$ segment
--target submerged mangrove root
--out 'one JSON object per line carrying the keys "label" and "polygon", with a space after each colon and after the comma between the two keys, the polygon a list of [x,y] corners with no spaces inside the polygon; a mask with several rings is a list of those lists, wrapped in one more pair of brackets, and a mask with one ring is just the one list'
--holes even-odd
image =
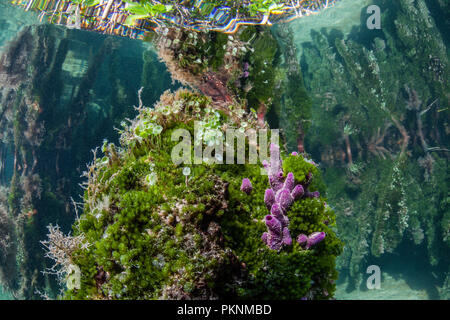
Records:
{"label": "submerged mangrove root", "polygon": [[[70,205],[70,197],[78,197],[81,169],[89,158],[89,150],[97,143],[100,136],[107,138],[115,135],[114,126],[135,113],[131,105],[136,104],[136,95],[141,79],[144,84],[147,78],[157,74],[160,81],[151,88],[155,97],[149,94],[144,97],[145,103],[153,103],[170,83],[170,76],[158,62],[155,54],[149,51],[140,62],[145,49],[138,43],[131,43],[122,39],[112,39],[86,32],[80,38],[79,31],[48,25],[25,27],[13,42],[7,45],[0,58],[0,182],[8,187],[8,209],[16,226],[17,244],[20,254],[19,271],[10,273],[15,286],[7,285],[17,297],[31,299],[40,297],[37,291],[46,292],[51,297],[55,297],[59,290],[57,280],[41,272],[49,267],[49,261],[43,256],[35,255],[42,250],[39,240],[45,239],[48,224],[57,222],[66,234],[74,219],[74,212]],[[96,86],[98,79],[110,79],[111,90]],[[124,66],[131,66],[134,74],[122,73]],[[129,53],[136,54],[136,59],[130,62]]]}
{"label": "submerged mangrove root", "polygon": [[[286,157],[279,169],[289,173],[279,202],[289,216],[289,230],[294,234],[310,234],[309,244],[285,240],[290,246],[280,247],[273,244],[274,236],[268,236],[266,244],[260,239],[265,227],[262,218],[267,215],[264,193],[267,186],[267,177],[261,175],[261,164],[222,165],[227,155],[218,152],[228,129],[255,130],[268,128],[265,117],[271,104],[275,74],[274,67],[278,45],[269,30],[244,29],[232,36],[171,29],[155,39],[160,57],[167,65],[173,78],[192,88],[174,92],[166,91],[152,109],[144,106],[139,96],[138,115],[121,129],[120,147],[106,141],[101,148],[104,157],[98,157],[95,149],[94,159],[85,173],[84,213],[75,223],[75,237],[83,237],[85,246],[70,254],[71,268],[80,278],[73,278],[64,294],[67,299],[149,299],[286,298],[329,299],[333,297],[337,275],[334,269],[334,258],[342,251],[342,245],[331,228],[334,222],[334,213],[319,196],[320,174],[314,163],[297,154]],[[191,160],[179,163],[172,163],[173,133],[182,130],[183,152],[191,155],[193,150],[206,147],[211,153],[201,165],[192,165]],[[202,139],[196,138],[192,146],[190,135],[200,120]],[[270,58],[256,56],[257,50],[252,46],[261,46]],[[285,95],[294,102],[296,84]],[[285,206],[291,197],[296,201],[290,201],[288,213]],[[274,287],[270,292],[266,291],[267,283]],[[250,142],[244,138],[244,151]],[[233,160],[237,154],[233,148],[232,153]],[[317,258],[323,262],[316,265]],[[243,178],[247,184],[242,187]]]}
{"label": "submerged mangrove root", "polygon": [[[367,32],[365,26],[353,30],[350,36],[325,28],[319,32],[311,30],[311,41],[301,46],[303,76],[315,105],[311,130],[318,134],[306,136],[306,143],[311,153],[321,157],[325,180],[339,187],[329,191],[328,199],[336,208],[341,234],[346,243],[346,249],[338,261],[339,268],[346,271],[349,289],[362,283],[361,273],[366,263],[375,257],[385,257],[389,254],[406,257],[405,247],[421,252],[420,260],[426,261],[429,273],[440,270],[435,282],[438,287],[446,286],[449,258],[444,252],[449,252],[447,206],[442,204],[448,189],[448,162],[449,120],[450,65],[448,54],[447,30],[440,21],[442,12],[448,12],[448,5],[440,1],[441,11],[424,0],[411,1],[405,0],[394,1],[382,0],[378,3],[386,8],[383,28],[377,33]],[[359,130],[346,138],[343,123]],[[349,150],[353,151],[353,166],[348,168]]]}

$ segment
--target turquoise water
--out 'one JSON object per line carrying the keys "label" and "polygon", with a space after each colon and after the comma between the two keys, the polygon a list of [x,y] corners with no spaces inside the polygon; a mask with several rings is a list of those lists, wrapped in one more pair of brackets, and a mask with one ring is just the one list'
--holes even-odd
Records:
{"label": "turquoise water", "polygon": [[[316,15],[296,20],[290,23],[306,89],[312,101],[311,126],[303,141],[305,149],[320,166],[328,192],[328,204],[335,209],[337,218],[337,233],[345,243],[345,250],[336,263],[341,276],[337,283],[336,299],[450,299],[450,216],[448,200],[449,112],[449,22],[450,5],[442,1],[404,1],[342,0],[336,6]],[[143,100],[148,105],[154,103],[164,90],[179,87],[171,81],[166,68],[159,62],[151,48],[137,40],[122,39],[56,27],[47,32],[58,41],[58,48],[51,48],[50,42],[43,41],[39,58],[51,62],[40,70],[36,61],[34,67],[52,78],[52,66],[58,63],[59,50],[67,43],[68,53],[60,64],[64,81],[48,100],[56,104],[53,124],[58,123],[58,118],[77,106],[77,92],[87,85],[88,124],[78,131],[83,132],[78,141],[72,141],[73,152],[63,160],[66,166],[59,168],[67,178],[56,186],[66,196],[80,194],[76,180],[91,156],[90,149],[101,144],[104,138],[115,140],[114,126],[119,127],[120,120],[134,115],[133,105],[138,105],[136,93],[144,83]],[[10,5],[7,0],[0,0],[0,53],[5,52],[9,42],[18,39],[18,33],[27,26],[40,24],[35,14]],[[66,232],[74,218],[68,210],[59,216],[51,212],[56,204],[50,201],[48,207],[38,209],[47,212],[47,221],[60,224]],[[366,270],[372,264],[381,268],[381,289],[368,290],[366,284],[369,275]],[[380,7],[381,29],[368,29],[366,24],[371,15],[366,12],[369,5]],[[282,117],[278,124],[290,136],[296,136],[296,126]],[[37,277],[43,266],[41,261],[30,259],[29,275]],[[33,244],[27,244],[31,253],[44,255],[37,238]],[[7,170],[0,180],[2,185],[9,186],[11,175]],[[288,151],[297,151],[297,139],[287,142]],[[0,299],[12,299],[10,295],[0,288]],[[6,154],[12,159],[11,146],[5,146]],[[36,29],[30,33],[36,36],[42,31]],[[36,55],[40,50],[32,50],[30,54]],[[45,232],[44,223],[39,230]],[[101,66],[95,71],[94,64]],[[3,82],[1,89],[8,87]]]}
{"label": "turquoise water", "polygon": [[13,298],[11,294],[7,292],[4,291],[2,287],[0,287],[0,300],[12,300]]}
{"label": "turquoise water", "polygon": [[[313,121],[306,147],[322,165],[325,172],[329,201],[337,210],[337,221],[341,236],[347,245],[338,263],[341,274],[336,299],[447,299],[448,267],[450,252],[445,234],[449,233],[450,226],[447,222],[449,209],[445,204],[448,193],[448,181],[430,178],[424,170],[424,153],[408,144],[408,164],[399,174],[398,179],[404,187],[406,230],[395,240],[383,230],[372,225],[378,223],[374,217],[379,214],[381,202],[376,203],[381,195],[376,186],[384,185],[388,187],[395,179],[393,175],[386,177],[391,166],[389,156],[395,162],[398,156],[391,142],[386,139],[395,125],[389,117],[398,117],[407,126],[408,121],[413,121],[412,109],[408,102],[403,100],[411,87],[421,96],[419,109],[426,108],[435,101],[441,106],[433,111],[437,114],[448,110],[448,81],[440,94],[434,84],[427,83],[426,66],[431,58],[439,55],[442,65],[448,65],[449,58],[448,36],[449,32],[448,5],[446,11],[439,7],[438,1],[400,2],[392,6],[382,1],[356,0],[341,2],[321,15],[308,17],[293,22],[294,40],[298,48],[306,86],[314,100]],[[330,127],[323,115],[333,113],[329,121],[347,123],[352,129],[350,145],[353,154],[358,153],[354,173],[342,174],[339,170],[348,170],[348,153],[345,161],[324,157],[323,149],[330,145],[343,145],[342,140],[329,135]],[[421,118],[426,128],[427,141],[434,140],[430,136],[430,130],[442,130],[443,135],[433,143],[448,149],[448,121],[444,115],[440,121],[426,124],[431,118]],[[369,275],[364,271],[372,264],[379,265],[382,276],[380,290],[368,290],[366,284]],[[366,26],[368,17],[367,8],[375,3],[381,10],[381,30],[368,30]],[[395,107],[389,108],[388,115],[382,116],[379,111],[386,101],[377,94],[368,99],[365,92],[383,90],[396,99]],[[364,135],[368,135],[371,130],[375,131],[374,137],[382,138],[383,154],[375,152],[370,155],[362,155],[370,145]],[[432,159],[442,159],[441,165],[435,165],[432,169],[448,178],[448,152],[432,153]],[[385,232],[385,249],[380,253],[374,248],[375,234],[380,231]],[[420,199],[407,191],[415,185],[422,185]],[[383,220],[388,221],[397,214],[394,208],[388,207]],[[418,126],[407,130],[411,139],[421,139],[416,136]],[[367,70],[364,62],[375,65],[372,70]],[[397,225],[391,232],[396,233],[401,226]],[[373,79],[368,75],[369,71],[376,75]],[[386,129],[384,141],[380,133]],[[374,121],[373,129],[367,123]],[[389,221],[382,228],[388,228]]]}

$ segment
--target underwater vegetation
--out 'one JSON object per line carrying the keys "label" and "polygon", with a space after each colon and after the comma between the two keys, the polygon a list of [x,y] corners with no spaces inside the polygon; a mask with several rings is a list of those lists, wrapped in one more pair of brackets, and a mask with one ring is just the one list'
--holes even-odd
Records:
{"label": "underwater vegetation", "polygon": [[336,210],[338,234],[345,244],[343,253],[338,259],[338,266],[350,289],[361,284],[367,266],[374,263],[382,265],[384,257],[405,256],[416,251],[418,260],[425,261],[431,280],[429,297],[447,299],[449,295],[450,230],[448,197],[449,123],[450,96],[448,42],[445,38],[448,31],[441,21],[448,21],[449,4],[441,1],[432,8],[427,1],[401,1],[376,1],[383,10],[382,30],[368,31],[363,24],[345,36],[338,30],[325,29],[311,32],[312,41],[301,44],[300,55],[304,83],[313,102],[312,123],[306,138],[306,149],[320,164],[324,171],[323,177],[328,189],[329,204]]}
{"label": "underwater vegetation", "polygon": [[[81,190],[79,186],[83,169],[91,154],[90,150],[105,138],[115,139],[115,129],[124,118],[136,114],[129,106],[137,103],[136,91],[144,84],[146,88],[142,93],[142,99],[147,103],[153,103],[171,83],[170,76],[158,62],[155,54],[141,45],[125,39],[111,39],[101,35],[66,29],[50,25],[25,27],[17,37],[7,45],[0,59],[0,148],[1,164],[0,169],[1,197],[8,199],[2,202],[2,228],[8,228],[2,234],[8,239],[17,239],[15,245],[3,246],[1,270],[5,288],[15,292],[16,297],[29,298],[39,298],[34,290],[48,286],[57,288],[54,278],[41,273],[48,267],[49,261],[44,258],[40,241],[46,238],[48,223],[59,224],[64,232],[68,232],[75,216],[71,198],[78,200]],[[133,71],[132,75],[120,73],[123,66]],[[161,82],[149,84],[157,73]]]}
{"label": "underwater vegetation", "polygon": [[[216,298],[333,299],[336,276],[335,260],[342,250],[342,244],[335,234],[333,209],[326,205],[325,191],[320,172],[312,161],[300,154],[285,155],[283,145],[271,144],[271,166],[279,162],[278,182],[284,184],[280,194],[261,172],[264,163],[220,164],[223,157],[216,153],[199,165],[172,163],[172,153],[177,144],[172,135],[178,128],[192,134],[196,122],[201,124],[202,139],[182,149],[193,150],[200,145],[210,147],[223,138],[226,129],[268,129],[266,118],[275,123],[285,102],[306,110],[302,115],[309,117],[309,101],[302,82],[289,86],[290,81],[302,80],[289,29],[281,28],[280,37],[267,26],[243,26],[233,34],[202,32],[170,26],[163,27],[151,39],[161,61],[165,63],[172,77],[187,88],[160,93],[170,87],[151,53],[142,44],[78,31],[49,25],[26,27],[15,41],[10,42],[0,60],[3,87],[1,108],[2,150],[6,163],[1,173],[9,194],[4,232],[17,237],[18,249],[9,246],[7,258],[11,266],[20,265],[19,271],[2,267],[2,272],[15,281],[6,287],[20,298],[107,299],[211,299]],[[307,239],[285,239],[283,247],[274,246],[276,227],[266,232],[270,216],[273,224],[282,214],[284,227],[293,235],[305,235]],[[85,171],[81,168],[91,154],[90,150],[102,140],[101,155],[94,149],[94,158]],[[253,14],[276,13],[277,8],[260,6],[263,2],[254,1],[260,8]],[[264,197],[266,189],[273,190],[275,199],[269,211]],[[300,126],[292,141],[303,140],[304,128]],[[72,200],[80,191],[79,182],[84,191],[82,202]],[[136,70],[130,74],[119,73],[118,68]],[[71,234],[67,235],[69,225],[75,220]],[[283,212],[275,213],[277,204]]]}
{"label": "underwater vegetation", "polygon": [[[302,177],[303,184],[299,184],[295,185],[295,179],[294,175],[291,171],[285,176],[282,169],[282,162],[279,156],[279,146],[271,143],[270,150],[270,163],[262,161],[267,172],[271,188],[265,190],[264,201],[266,206],[271,214],[265,217],[265,222],[268,229],[262,236],[263,241],[270,249],[279,250],[285,245],[292,245],[292,239],[289,230],[289,218],[287,213],[295,201],[304,198],[319,198],[320,194],[318,191],[312,192],[306,190],[311,182],[312,178],[312,171]],[[307,250],[313,245],[323,240],[325,233],[321,232],[321,239],[313,237],[309,238],[302,234],[298,236],[298,242],[302,245],[305,241]],[[244,178],[241,188],[245,192],[247,188],[245,186],[246,181]],[[298,156],[298,154],[293,153],[292,156]]]}
{"label": "underwater vegetation", "polygon": [[0,280],[4,287],[16,289],[17,285],[16,279],[17,273],[16,257],[17,253],[17,243],[15,225],[14,221],[9,214],[5,187],[2,186],[0,190],[0,231],[2,238],[0,241],[0,265],[3,265],[0,269]]}
{"label": "underwater vegetation", "polygon": [[[450,214],[448,202],[449,110],[450,99],[448,34],[450,6],[446,1],[375,0],[382,10],[381,30],[367,30],[363,7],[360,22],[348,35],[333,27],[313,30],[307,43],[296,42],[305,31],[294,24],[270,24],[319,12],[336,1],[189,1],[133,2],[111,1],[68,1],[60,8],[55,1],[16,1],[21,5],[40,13],[40,18],[70,27],[44,25],[27,27],[4,48],[0,61],[0,282],[17,298],[116,299],[334,299],[338,272],[348,291],[363,288],[367,265],[375,264],[383,268],[389,260],[402,260],[400,277],[409,278],[408,265],[421,264],[429,298],[450,298]],[[237,150],[223,156],[216,149],[230,128],[242,131],[281,128],[281,143],[271,145],[270,162],[223,164],[224,157],[238,158]],[[210,153],[203,164],[173,163],[173,149],[192,155],[199,147]],[[75,30],[79,28],[146,40],[142,42]],[[0,42],[17,30],[7,25],[8,33],[0,33]],[[200,139],[195,138],[196,125],[200,125]],[[254,147],[246,139],[245,152]],[[1,29],[8,21],[0,20]]]}
{"label": "underwater vegetation", "polygon": [[[253,122],[222,112],[215,111],[211,106],[211,98],[184,89],[173,93],[166,92],[153,108],[140,108],[138,116],[122,129],[119,147],[106,141],[103,147],[103,157],[94,159],[86,174],[84,213],[74,224],[74,235],[84,239],[83,248],[66,253],[69,264],[60,264],[66,271],[72,266],[80,270],[79,286],[65,292],[64,299],[211,299],[221,298],[298,299],[330,299],[333,295],[337,276],[334,259],[341,251],[342,245],[330,227],[334,224],[334,212],[318,197],[303,197],[292,204],[288,213],[290,232],[300,233],[325,232],[328,237],[307,251],[295,242],[281,248],[268,248],[260,238],[265,229],[264,217],[269,213],[263,196],[268,185],[267,177],[260,174],[261,165],[241,164],[230,165],[211,162],[203,165],[174,165],[171,160],[172,149],[179,142],[172,139],[173,132],[180,128],[194,133],[194,120],[208,121],[215,118],[220,118],[220,127],[242,127],[244,120],[248,127],[259,126],[255,118]],[[289,155],[283,163],[283,171],[292,173],[285,177],[287,181],[302,183],[309,177],[312,181],[309,189],[315,192],[320,177],[316,167],[308,162],[300,155]],[[142,131],[142,126],[148,123],[153,124],[149,132]],[[243,178],[249,179],[244,184],[245,192],[241,189]],[[273,144],[271,151],[275,153],[277,149]],[[188,148],[194,152],[194,144]]]}

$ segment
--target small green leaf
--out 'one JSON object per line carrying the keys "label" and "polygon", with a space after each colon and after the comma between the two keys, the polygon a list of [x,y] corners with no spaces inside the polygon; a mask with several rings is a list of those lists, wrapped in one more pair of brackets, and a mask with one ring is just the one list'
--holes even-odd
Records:
{"label": "small green leaf", "polygon": [[124,24],[128,26],[132,26],[134,25],[136,20],[144,19],[150,17],[148,14],[146,15],[131,15],[127,17]]}

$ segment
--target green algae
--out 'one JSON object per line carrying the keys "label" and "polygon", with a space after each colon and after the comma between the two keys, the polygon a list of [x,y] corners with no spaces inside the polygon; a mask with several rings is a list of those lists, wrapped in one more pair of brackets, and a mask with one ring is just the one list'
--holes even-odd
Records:
{"label": "green algae", "polygon": [[[155,120],[164,128],[158,136],[150,136],[136,143],[130,143],[130,127],[124,129],[116,157],[106,152],[107,161],[98,162],[91,167],[93,176],[87,184],[84,213],[73,227],[76,234],[84,234],[90,246],[74,255],[72,261],[81,268],[81,288],[66,291],[65,299],[110,298],[114,299],[203,298],[266,299],[299,299],[306,296],[321,299],[333,298],[337,276],[335,258],[343,248],[331,227],[334,223],[334,212],[323,204],[325,199],[305,199],[297,202],[289,213],[292,231],[308,233],[325,230],[327,238],[313,250],[303,250],[296,244],[279,252],[268,249],[260,239],[266,227],[262,221],[267,212],[264,202],[264,191],[268,186],[267,177],[260,174],[261,165],[227,165],[215,164],[193,165],[187,181],[182,173],[183,167],[171,163],[171,150],[177,143],[170,140],[171,134],[177,127],[193,131],[193,119],[204,119],[206,106],[196,115],[187,106],[190,99],[199,97],[183,91],[183,112],[172,117],[144,109],[140,113],[139,122],[147,117]],[[285,169],[303,178],[310,172],[316,177],[317,169],[300,156],[290,156],[285,159]],[[249,196],[239,190],[243,177],[249,177],[253,185],[253,192]],[[144,183],[144,177],[151,172],[156,172],[156,184],[149,186]],[[221,121],[232,125],[231,118],[224,116]],[[173,104],[180,105],[176,98]]]}

